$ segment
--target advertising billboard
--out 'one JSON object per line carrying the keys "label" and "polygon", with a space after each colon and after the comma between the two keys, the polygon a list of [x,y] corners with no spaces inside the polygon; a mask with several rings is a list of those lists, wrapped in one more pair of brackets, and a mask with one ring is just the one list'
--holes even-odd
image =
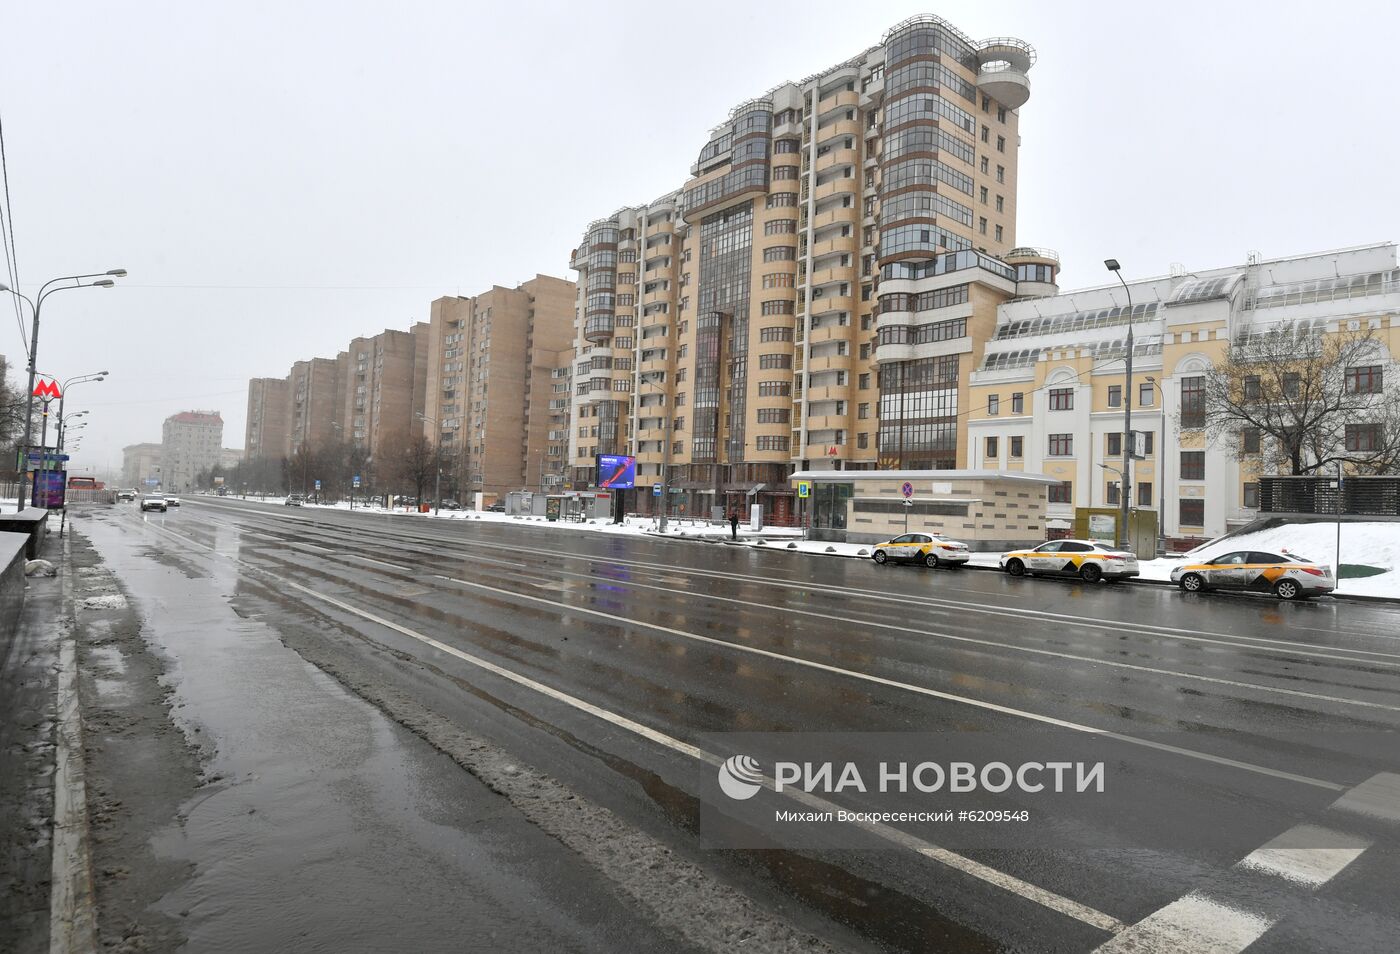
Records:
{"label": "advertising billboard", "polygon": [[623,455],[597,455],[597,487],[616,490],[633,488],[635,484],[635,457]]}
{"label": "advertising billboard", "polygon": [[32,503],[34,507],[49,509],[57,509],[65,507],[66,471],[54,470],[39,470],[34,472]]}

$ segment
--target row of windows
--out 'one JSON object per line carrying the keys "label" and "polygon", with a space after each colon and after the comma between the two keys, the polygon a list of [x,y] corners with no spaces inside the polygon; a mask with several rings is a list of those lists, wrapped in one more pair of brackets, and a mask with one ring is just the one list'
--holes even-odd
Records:
{"label": "row of windows", "polygon": [[797,224],[796,220],[788,219],[776,219],[765,222],[764,229],[764,234],[768,236],[782,234],[797,234]]}
{"label": "row of windows", "polygon": [[902,98],[888,104],[884,111],[885,128],[892,129],[905,123],[917,121],[935,121],[945,119],[957,127],[969,133],[976,132],[976,123],[972,116],[941,96],[930,94],[918,94]]}
{"label": "row of windows", "polygon": [[762,302],[760,308],[761,314],[766,316],[777,315],[790,315],[794,314],[795,304],[791,299],[786,300],[768,301]]}
{"label": "row of windows", "polygon": [[890,256],[909,251],[921,251],[936,254],[942,249],[966,249],[970,244],[967,239],[949,232],[936,226],[917,224],[883,230],[880,235],[880,256]]}
{"label": "row of windows", "polygon": [[882,193],[890,193],[905,187],[919,185],[932,186],[941,181],[970,196],[973,192],[973,178],[935,159],[910,159],[886,168],[882,183]]}
{"label": "row of windows", "polygon": [[970,284],[965,283],[960,285],[917,294],[900,293],[881,295],[878,304],[878,314],[884,314],[903,312],[921,312],[965,303],[969,300]]}
{"label": "row of windows", "polygon": [[790,369],[792,366],[792,355],[788,354],[764,354],[760,356],[759,365],[760,369],[770,370],[773,369]]}
{"label": "row of windows", "polygon": [[794,336],[794,330],[789,326],[768,326],[762,328],[760,332],[760,341],[764,342],[777,341],[792,341]]}
{"label": "row of windows", "polygon": [[880,329],[877,340],[879,345],[916,345],[967,337],[967,319],[961,318],[929,324],[912,326],[906,325],[885,327]]}
{"label": "row of windows", "polygon": [[757,410],[757,422],[761,424],[767,423],[780,424],[789,423],[790,419],[790,409],[784,408],[761,408]]}
{"label": "row of windows", "polygon": [[913,88],[948,88],[970,102],[976,102],[975,88],[942,63],[931,61],[914,61],[898,66],[887,73],[885,91],[887,98],[892,98],[900,93]]}
{"label": "row of windows", "polygon": [[763,254],[763,262],[788,261],[794,261],[796,258],[796,248],[792,246],[783,245],[785,246],[771,246],[764,249]]}
{"label": "row of windows", "polygon": [[790,447],[790,438],[786,436],[759,435],[755,438],[756,444],[755,443],[756,450],[763,451],[788,451]]}

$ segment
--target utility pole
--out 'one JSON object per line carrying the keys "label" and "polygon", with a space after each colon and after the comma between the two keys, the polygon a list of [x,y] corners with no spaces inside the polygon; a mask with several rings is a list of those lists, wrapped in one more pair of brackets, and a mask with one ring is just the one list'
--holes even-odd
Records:
{"label": "utility pole", "polygon": [[1125,376],[1123,389],[1124,423],[1122,442],[1122,464],[1118,545],[1122,550],[1130,547],[1129,515],[1131,484],[1133,363],[1134,341],[1131,291],[1122,277],[1118,261],[1112,258],[1105,260],[1106,267],[1113,272],[1125,289],[1128,303],[1127,310],[1128,326],[1126,340]]}

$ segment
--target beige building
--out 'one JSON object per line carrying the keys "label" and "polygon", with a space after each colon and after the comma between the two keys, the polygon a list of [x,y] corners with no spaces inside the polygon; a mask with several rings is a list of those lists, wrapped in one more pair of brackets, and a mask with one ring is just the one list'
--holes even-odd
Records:
{"label": "beige building", "polygon": [[[1365,387],[1397,387],[1395,356],[1400,348],[1400,278],[1394,245],[1388,243],[1286,258],[1266,259],[1254,252],[1243,264],[1191,272],[1178,265],[1168,275],[1129,282],[1127,291],[1117,282],[1064,294],[1007,302],[998,309],[994,332],[972,377],[967,436],[971,467],[1043,473],[1054,479],[1048,504],[1052,529],[1067,529],[1077,507],[1119,507],[1125,403],[1130,404],[1133,430],[1143,433],[1144,457],[1132,463],[1130,507],[1163,512],[1166,536],[1177,541],[1213,537],[1254,520],[1259,504],[1259,436],[1211,440],[1204,430],[1204,372],[1220,359],[1230,342],[1281,323],[1310,325],[1328,332],[1369,328],[1377,341],[1375,355],[1353,370]],[[1130,322],[1134,335],[1133,379],[1125,382],[1126,338]]]}
{"label": "beige building", "polygon": [[[1015,249],[1019,109],[1027,100],[1034,49],[1015,39],[975,42],[938,17],[922,16],[898,24],[874,47],[798,83],[786,83],[734,109],[704,143],[683,190],[591,223],[571,260],[579,273],[571,460],[575,487],[593,482],[597,454],[635,453],[640,486],[666,479],[690,513],[732,508],[756,498],[780,523],[795,512],[787,476],[795,469],[956,468],[968,463],[958,418],[983,341],[993,332],[997,304],[1017,294],[1017,262],[1041,262]],[[628,506],[646,511],[653,498],[643,491]]]}
{"label": "beige building", "polygon": [[161,471],[162,445],[158,443],[141,443],[123,447],[123,465],[121,483],[122,487],[142,489],[155,486],[160,481]]}
{"label": "beige building", "polygon": [[452,460],[462,495],[481,492],[494,499],[509,491],[556,484],[562,473],[564,433],[567,429],[566,393],[557,392],[561,352],[571,359],[575,296],[574,282],[540,275],[513,288],[497,286],[477,296],[439,299],[431,304],[425,376],[425,434],[441,440],[445,460]]}
{"label": "beige building", "polygon": [[286,453],[291,456],[304,444],[313,449],[324,446],[339,440],[339,434],[333,424],[340,424],[345,371],[344,359],[313,358],[293,364],[288,377],[289,403],[289,436]]}
{"label": "beige building", "polygon": [[244,457],[248,460],[263,458],[277,459],[287,455],[290,442],[291,417],[289,378],[255,378],[250,381],[246,416]]}
{"label": "beige building", "polygon": [[416,323],[409,331],[387,330],[376,336],[353,339],[341,357],[344,363],[341,405],[331,428],[333,442],[350,441],[367,450],[371,458],[400,450],[404,441],[421,427],[417,415],[424,411],[425,371],[429,348],[430,327],[428,323]]}
{"label": "beige building", "polygon": [[223,421],[218,411],[186,411],[168,417],[163,424],[160,479],[162,490],[185,494],[196,488],[196,476],[211,469],[220,463],[222,451]]}

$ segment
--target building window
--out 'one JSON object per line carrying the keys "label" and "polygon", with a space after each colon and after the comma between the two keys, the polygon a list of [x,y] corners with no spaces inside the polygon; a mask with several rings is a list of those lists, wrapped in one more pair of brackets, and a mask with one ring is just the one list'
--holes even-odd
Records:
{"label": "building window", "polygon": [[868,390],[870,387],[871,375],[868,373],[863,373],[859,375],[858,382],[858,390]]}
{"label": "building window", "polygon": [[1120,482],[1115,480],[1109,480],[1106,486],[1106,504],[1110,506],[1115,506],[1120,505],[1121,493]]}
{"label": "building window", "polygon": [[1048,489],[1048,503],[1072,504],[1073,500],[1073,483],[1070,481],[1064,481],[1057,484],[1051,485]]}
{"label": "building window", "polygon": [[993,436],[985,438],[985,457],[989,460],[996,461],[999,456],[998,438]]}
{"label": "building window", "polygon": [[984,124],[981,129],[981,141],[985,143],[990,143],[990,128]]}
{"label": "building window", "polygon": [[1049,435],[1048,440],[1048,456],[1057,457],[1065,457],[1072,456],[1073,450],[1073,435],[1069,433],[1058,433]]}
{"label": "building window", "polygon": [[1108,407],[1113,408],[1120,408],[1122,405],[1122,385],[1111,385],[1108,389]]}
{"label": "building window", "polygon": [[980,173],[987,174],[989,170],[989,161],[988,157],[984,156],[980,158]]}
{"label": "building window", "polygon": [[1368,452],[1382,449],[1383,443],[1383,425],[1378,423],[1348,424],[1345,430],[1345,446],[1347,451]]}
{"label": "building window", "polygon": [[857,447],[861,449],[867,449],[869,446],[869,433],[865,432],[862,432],[857,434]]}
{"label": "building window", "polygon": [[1205,426],[1205,378],[1201,376],[1192,376],[1181,379],[1181,424],[1182,428],[1199,429]]}
{"label": "building window", "polygon": [[1256,401],[1260,399],[1261,395],[1261,381],[1258,375],[1249,375],[1244,377],[1243,382],[1243,390],[1244,400],[1249,401]]}
{"label": "building window", "polygon": [[1074,393],[1073,388],[1053,388],[1048,391],[1049,410],[1072,410]]}
{"label": "building window", "polygon": [[1204,528],[1204,499],[1180,499],[1179,504],[1179,523],[1181,527]]}
{"label": "building window", "polygon": [[1369,366],[1353,367],[1346,369],[1345,386],[1347,393],[1381,393],[1383,389],[1383,370],[1381,365],[1371,365]]}
{"label": "building window", "polygon": [[1005,107],[998,106],[997,111],[997,118],[1000,123],[1005,123],[1007,112]]}
{"label": "building window", "polygon": [[789,422],[790,409],[786,408],[759,408],[757,411],[757,423],[763,424],[767,423],[771,424],[775,423],[780,424]]}
{"label": "building window", "polygon": [[1150,507],[1153,503],[1152,482],[1139,482],[1137,485],[1137,504],[1141,507]]}
{"label": "building window", "polygon": [[1256,482],[1245,482],[1243,486],[1242,498],[1244,507],[1256,510],[1259,506],[1259,484]]}
{"label": "building window", "polygon": [[1004,196],[997,194],[995,202],[995,208],[998,213],[1004,212]]}
{"label": "building window", "polygon": [[984,217],[979,217],[978,222],[978,229],[979,233],[984,235],[987,234],[988,228],[988,220]]}
{"label": "building window", "polygon": [[869,419],[870,404],[867,402],[863,402],[858,405],[858,419]]}
{"label": "building window", "polygon": [[788,261],[794,261],[796,258],[796,249],[791,246],[774,246],[763,249],[763,262]]}
{"label": "building window", "polygon": [[760,355],[759,362],[760,369],[786,369],[792,367],[792,356],[789,354],[766,354]]}
{"label": "building window", "polygon": [[996,147],[998,152],[1005,152],[1006,140],[1004,136],[997,136]]}
{"label": "building window", "polygon": [[1145,408],[1153,407],[1155,402],[1154,387],[1152,383],[1143,383],[1139,385],[1139,394],[1138,407]]}
{"label": "building window", "polygon": [[999,395],[995,394],[990,394],[988,398],[987,412],[989,416],[997,416],[999,413]]}
{"label": "building window", "polygon": [[1205,480],[1205,451],[1181,451],[1180,456],[1180,480]]}
{"label": "building window", "polygon": [[998,164],[996,171],[996,181],[999,183],[1004,183],[1005,179],[1005,167]]}
{"label": "building window", "polygon": [[989,190],[987,186],[981,186],[979,192],[979,197],[981,204],[988,204]]}
{"label": "building window", "polygon": [[1024,414],[1024,397],[1022,392],[1013,392],[1011,400],[1011,410],[1013,414]]}
{"label": "building window", "polygon": [[794,276],[790,273],[769,273],[763,275],[761,279],[762,288],[766,289],[781,288],[789,288],[794,287]]}
{"label": "building window", "polygon": [[995,228],[995,233],[994,237],[996,242],[1003,242],[1004,230],[1003,225],[997,225]]}
{"label": "building window", "polygon": [[1009,438],[1009,458],[1014,459],[1021,459],[1023,456],[1023,437],[1019,436],[1014,436]]}
{"label": "building window", "polygon": [[796,234],[797,230],[797,224],[796,220],[790,219],[777,219],[766,222],[764,228],[764,234],[768,236],[782,234]]}
{"label": "building window", "polygon": [[1241,444],[1244,453],[1249,454],[1259,454],[1261,446],[1261,432],[1259,428],[1255,427],[1243,428],[1240,433]]}
{"label": "building window", "polygon": [[1122,436],[1121,432],[1111,432],[1106,435],[1106,456],[1110,458],[1117,458],[1122,456]]}
{"label": "building window", "polygon": [[1297,372],[1285,372],[1282,377],[1283,391],[1285,397],[1289,399],[1295,399],[1299,397],[1301,390],[1301,375]]}

